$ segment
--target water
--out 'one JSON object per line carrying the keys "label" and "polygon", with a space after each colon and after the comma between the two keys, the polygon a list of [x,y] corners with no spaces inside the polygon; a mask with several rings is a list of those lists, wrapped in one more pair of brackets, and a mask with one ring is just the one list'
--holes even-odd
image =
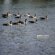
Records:
{"label": "water", "polygon": [[[52,0],[48,1],[50,0],[46,1],[42,0],[43,1],[39,0],[0,0],[0,55],[55,55],[55,0]],[[13,17],[8,17],[8,19],[3,19],[2,17],[2,13],[7,13],[5,12],[10,11],[12,13],[16,13],[20,12],[22,15],[22,20],[24,21],[25,18],[24,15],[25,14],[30,12],[32,16],[33,15],[36,13],[38,18],[41,16],[43,16],[48,15],[48,19],[49,20],[45,21],[38,20],[36,23],[32,24],[27,23],[26,27],[23,23],[23,25],[9,26],[5,27],[7,26],[2,26],[3,23],[7,22],[11,21],[9,20],[16,21],[16,19],[12,16]],[[38,35],[42,35],[43,36],[38,36]],[[29,18],[28,19],[29,21]]]}

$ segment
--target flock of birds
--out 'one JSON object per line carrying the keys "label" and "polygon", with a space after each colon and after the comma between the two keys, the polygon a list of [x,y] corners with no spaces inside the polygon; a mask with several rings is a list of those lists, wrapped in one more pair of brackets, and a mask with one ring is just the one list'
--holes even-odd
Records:
{"label": "flock of birds", "polygon": [[[21,21],[21,19],[22,15],[19,13],[15,14],[11,14],[10,12],[5,13],[7,14],[2,14],[2,17],[5,18],[6,18],[13,15],[15,18],[19,19],[19,20],[15,22],[9,21],[9,23],[4,23],[3,26],[9,26],[10,24],[10,26],[14,25],[18,25],[20,23],[21,24],[25,24],[26,25],[27,20],[30,24],[31,23],[36,23],[38,20],[36,14],[33,16],[29,13],[25,14],[24,16],[26,19],[23,21]],[[39,19],[41,20],[45,20],[49,18],[46,16],[44,17],[40,17]],[[28,21],[28,20],[26,17],[33,19],[32,20],[31,22],[30,20]]]}

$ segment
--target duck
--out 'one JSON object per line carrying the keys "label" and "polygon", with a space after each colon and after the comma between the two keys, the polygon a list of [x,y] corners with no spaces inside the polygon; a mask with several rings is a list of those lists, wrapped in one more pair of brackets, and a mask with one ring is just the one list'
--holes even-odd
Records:
{"label": "duck", "polygon": [[27,21],[30,23],[35,23],[35,21]]}
{"label": "duck", "polygon": [[17,13],[19,14],[12,14],[16,17],[14,18],[21,18],[21,14]]}
{"label": "duck", "polygon": [[25,26],[27,23],[27,19],[25,19]]}
{"label": "duck", "polygon": [[36,13],[33,17],[33,20],[36,21],[37,21]]}
{"label": "duck", "polygon": [[18,23],[23,24],[25,24],[26,26],[27,22],[26,24],[27,20],[26,18],[24,21],[19,20]]}
{"label": "duck", "polygon": [[15,25],[18,24],[25,24],[27,20],[26,18],[25,21],[20,20],[16,22],[11,23],[14,25],[15,23]]}
{"label": "duck", "polygon": [[8,18],[6,17],[13,15],[9,12],[8,12],[5,14],[6,13],[2,14],[3,19],[4,18]]}
{"label": "duck", "polygon": [[24,22],[20,20],[19,19],[18,23],[23,24],[24,24]]}
{"label": "duck", "polygon": [[4,23],[3,26],[12,26],[12,21],[8,22],[10,23]]}
{"label": "duck", "polygon": [[37,22],[37,18],[36,20],[27,21],[30,23],[36,23]]}
{"label": "duck", "polygon": [[4,14],[2,14],[3,19],[4,18],[7,18],[8,17],[8,13]]}
{"label": "duck", "polygon": [[18,22],[12,22],[12,25],[18,25]]}
{"label": "duck", "polygon": [[10,13],[10,10],[8,13],[8,16],[12,16],[13,14]]}
{"label": "duck", "polygon": [[44,20],[49,18],[46,16],[44,17],[40,17],[41,20]]}
{"label": "duck", "polygon": [[31,13],[27,13],[26,16],[30,17],[28,18],[32,18],[34,17],[29,14]]}
{"label": "duck", "polygon": [[4,23],[3,26],[7,26],[18,25],[19,22],[14,22],[10,21],[9,23]]}
{"label": "duck", "polygon": [[25,24],[27,20],[28,19],[25,19]]}
{"label": "duck", "polygon": [[31,23],[36,23],[37,19],[36,14],[35,14],[32,19],[33,20],[27,22]]}

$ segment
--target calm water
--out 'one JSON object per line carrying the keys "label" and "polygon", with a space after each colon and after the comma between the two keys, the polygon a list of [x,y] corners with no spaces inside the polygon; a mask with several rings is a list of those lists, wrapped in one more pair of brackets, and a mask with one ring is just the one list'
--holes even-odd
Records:
{"label": "calm water", "polygon": [[[34,0],[0,0],[0,55],[55,55],[55,0],[45,1],[41,0],[43,1],[39,0],[38,1]],[[17,21],[16,20],[13,16],[9,17],[7,18],[9,19],[3,19],[1,15],[3,14],[1,13],[6,13],[8,11],[12,12],[10,13],[15,13],[19,12],[22,14],[22,18],[23,22],[25,18],[23,15],[29,12],[32,14],[30,15],[34,15],[36,12],[38,19],[41,15],[42,16],[48,15],[48,20],[47,21],[43,21],[39,20],[35,23],[33,24],[29,24],[28,21],[26,27],[23,23],[23,25],[9,26],[5,27],[7,26],[2,26],[3,23],[8,22],[11,20],[13,21]],[[46,36],[40,36],[42,37],[39,36],[38,38],[38,35],[48,35]],[[28,19],[29,21],[29,18]]]}

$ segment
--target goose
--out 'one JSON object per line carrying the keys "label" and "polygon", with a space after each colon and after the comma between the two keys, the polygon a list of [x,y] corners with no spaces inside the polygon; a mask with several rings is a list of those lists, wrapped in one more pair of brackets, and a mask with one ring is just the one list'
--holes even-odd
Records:
{"label": "goose", "polygon": [[44,17],[40,17],[41,20],[44,20],[49,18],[46,16]]}
{"label": "goose", "polygon": [[8,22],[10,23],[4,23],[3,26],[12,26],[12,21]]}

